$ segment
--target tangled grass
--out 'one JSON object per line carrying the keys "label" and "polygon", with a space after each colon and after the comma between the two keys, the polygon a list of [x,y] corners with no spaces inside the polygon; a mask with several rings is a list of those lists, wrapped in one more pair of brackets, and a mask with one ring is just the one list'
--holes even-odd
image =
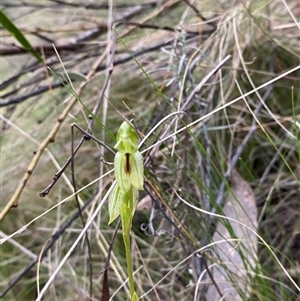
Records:
{"label": "tangled grass", "polygon": [[[0,281],[3,300],[46,300],[100,300],[103,295],[103,278],[109,253],[111,257],[108,271],[110,294],[113,300],[124,300],[128,297],[125,256],[121,232],[117,229],[111,252],[109,248],[115,231],[112,226],[107,226],[108,214],[105,199],[113,179],[110,174],[113,155],[105,146],[112,148],[114,144],[113,136],[124,119],[133,119],[142,138],[151,133],[141,149],[144,153],[146,184],[134,222],[132,237],[132,252],[137,290],[144,300],[233,300],[214,279],[215,272],[207,275],[208,266],[215,265],[221,266],[238,300],[299,300],[300,264],[299,156],[300,152],[299,22],[300,14],[298,1],[212,1],[194,2],[174,0],[167,1],[129,2],[101,4],[93,2],[51,0],[29,1],[3,1],[3,9],[44,58],[44,66],[18,46],[12,36],[3,29],[1,55],[1,208],[2,213],[24,180],[24,174],[28,179],[20,194],[18,207],[9,209],[1,221],[1,258]],[[71,154],[72,144],[77,145],[83,141],[74,159],[74,169],[69,166],[44,199],[39,196]],[[238,250],[239,264],[234,257],[231,263],[238,265],[238,271],[230,270],[230,264],[213,245],[222,246],[223,241]],[[71,126],[74,122],[103,143],[83,140],[84,135],[76,129],[72,140]],[[237,210],[232,220],[237,220],[245,212],[240,235],[235,223],[225,217]],[[75,174],[78,202],[82,209],[83,223],[79,216],[71,174]],[[89,223],[88,236],[90,252],[82,228]],[[216,233],[220,231],[219,224],[227,231],[216,240]],[[233,209],[227,211],[226,202],[233,204]]]}

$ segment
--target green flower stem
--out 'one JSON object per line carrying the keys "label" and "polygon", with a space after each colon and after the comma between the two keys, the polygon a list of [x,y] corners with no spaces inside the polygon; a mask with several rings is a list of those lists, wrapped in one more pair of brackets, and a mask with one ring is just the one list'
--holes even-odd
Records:
{"label": "green flower stem", "polygon": [[133,271],[131,256],[130,233],[132,225],[132,220],[133,198],[133,189],[135,189],[131,187],[128,191],[123,194],[122,198],[123,200],[121,214],[123,238],[125,247],[126,258],[128,275],[130,292],[131,300],[137,300],[137,297],[134,286]]}

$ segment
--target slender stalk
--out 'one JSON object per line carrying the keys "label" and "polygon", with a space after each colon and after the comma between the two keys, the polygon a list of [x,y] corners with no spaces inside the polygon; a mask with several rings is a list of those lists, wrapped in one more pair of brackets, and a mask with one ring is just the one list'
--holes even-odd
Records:
{"label": "slender stalk", "polygon": [[130,247],[130,235],[128,235],[127,231],[123,231],[123,238],[125,247],[126,257],[127,267],[129,283],[130,292],[131,298],[132,298],[135,292],[134,285],[133,272],[131,256]]}
{"label": "slender stalk", "polygon": [[132,187],[131,187],[128,192],[124,193],[122,197],[123,199],[121,214],[123,233],[123,237],[125,248],[127,267],[128,275],[131,300],[134,300],[134,295],[136,295],[134,286],[133,271],[131,256],[130,239],[130,233],[132,225],[132,220],[133,194]]}

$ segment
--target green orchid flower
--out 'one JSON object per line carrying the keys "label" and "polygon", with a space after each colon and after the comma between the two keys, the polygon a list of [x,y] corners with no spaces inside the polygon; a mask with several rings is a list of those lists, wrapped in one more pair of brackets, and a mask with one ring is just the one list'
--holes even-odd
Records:
{"label": "green orchid flower", "polygon": [[120,214],[122,222],[123,239],[125,247],[128,273],[131,301],[137,301],[138,297],[134,288],[133,273],[130,249],[130,233],[132,225],[132,219],[135,212],[138,200],[139,190],[143,190],[144,180],[144,171],[143,158],[141,154],[138,150],[138,134],[128,121],[124,121],[121,125],[116,136],[116,143],[114,148],[118,150],[115,156],[114,163],[116,185],[110,195],[108,203],[109,215],[109,224],[113,222]]}
{"label": "green orchid flower", "polygon": [[132,204],[131,209],[133,215],[135,211],[138,199],[138,190],[143,190],[144,180],[143,176],[144,172],[143,158],[141,154],[138,150],[138,136],[134,128],[125,120],[121,125],[117,133],[116,138],[117,141],[114,147],[118,150],[115,156],[114,162],[115,176],[117,184],[110,195],[109,200],[109,213],[110,217],[109,224],[113,222],[121,213],[121,205],[124,203],[128,203],[128,198]]}
{"label": "green orchid flower", "polygon": [[143,185],[144,181],[143,174],[144,173],[143,158],[141,154],[138,150],[138,136],[134,128],[125,120],[120,127],[117,134],[117,142],[114,147],[118,150],[117,155],[116,153],[114,163],[115,171],[115,175],[117,183],[123,192],[127,192],[131,186],[135,187],[139,190],[143,190]]}

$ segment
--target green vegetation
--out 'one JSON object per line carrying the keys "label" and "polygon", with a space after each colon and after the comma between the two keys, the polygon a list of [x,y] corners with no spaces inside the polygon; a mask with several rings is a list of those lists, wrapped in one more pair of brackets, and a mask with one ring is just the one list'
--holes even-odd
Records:
{"label": "green vegetation", "polygon": [[[0,117],[1,121],[0,242],[0,295],[3,300],[27,301],[32,300],[136,300],[195,300],[199,301],[230,300],[299,300],[300,267],[300,89],[299,6],[297,0],[252,1],[248,2],[218,1],[126,1],[104,4],[97,1],[3,1],[1,15],[7,17],[2,24]],[[130,199],[130,213],[124,205]],[[57,175],[67,161],[68,166]]]}
{"label": "green vegetation", "polygon": [[116,184],[109,197],[108,206],[110,219],[109,220],[109,224],[113,222],[118,216],[121,216],[123,238],[125,247],[131,300],[134,301],[139,299],[135,291],[134,285],[132,265],[131,254],[130,234],[132,226],[132,221],[137,205],[139,198],[139,190],[143,190],[144,182],[144,173],[143,158],[138,149],[138,135],[133,127],[125,120],[121,125],[117,133],[116,143],[115,147],[118,151],[115,156],[114,165]]}

